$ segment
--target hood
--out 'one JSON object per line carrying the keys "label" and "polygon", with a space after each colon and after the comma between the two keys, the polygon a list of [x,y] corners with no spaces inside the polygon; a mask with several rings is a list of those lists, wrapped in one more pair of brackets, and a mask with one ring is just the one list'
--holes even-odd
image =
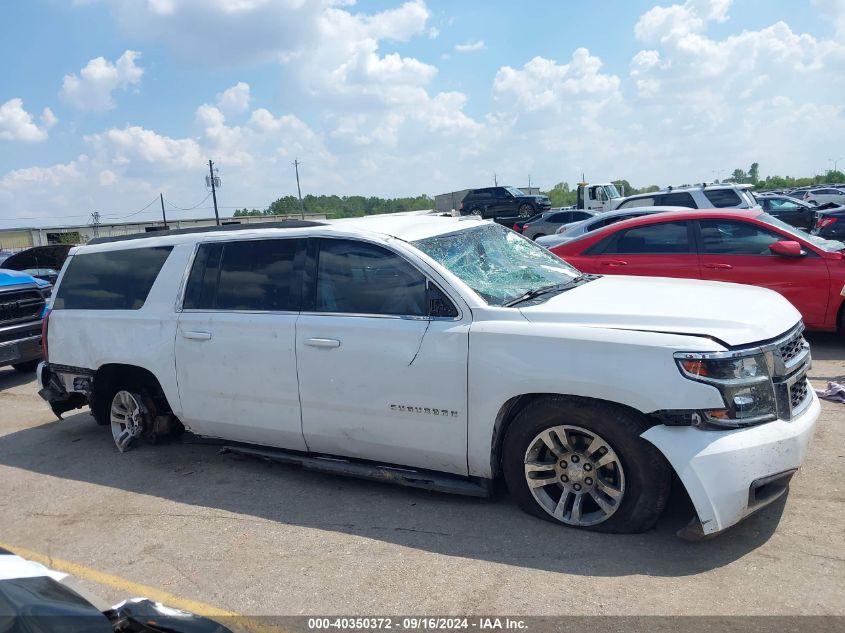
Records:
{"label": "hood", "polygon": [[40,282],[28,274],[12,270],[0,269],[0,288],[5,287],[18,285],[33,284],[40,286],[49,284],[46,282],[38,283]]}
{"label": "hood", "polygon": [[20,252],[11,256],[3,262],[3,268],[15,270],[38,269],[53,269],[57,271],[61,269],[68,256],[69,251],[74,246],[65,244],[56,244],[58,245],[37,246]]}
{"label": "hood", "polygon": [[797,324],[802,316],[785,298],[771,290],[752,286],[710,281],[648,277],[618,276],[602,277],[556,296],[541,304],[520,308],[525,318],[532,322],[562,322],[586,326],[637,331],[665,332],[714,338],[732,347],[750,344],[778,337]]}

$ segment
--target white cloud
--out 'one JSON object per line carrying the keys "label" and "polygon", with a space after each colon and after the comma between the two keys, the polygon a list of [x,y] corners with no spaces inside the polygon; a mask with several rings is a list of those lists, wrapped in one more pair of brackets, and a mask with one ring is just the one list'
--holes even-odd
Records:
{"label": "white cloud", "polygon": [[455,50],[459,52],[469,52],[482,50],[486,48],[485,42],[482,40],[475,41],[469,41],[455,45]]}
{"label": "white cloud", "polygon": [[688,0],[683,4],[677,4],[666,7],[662,6],[656,6],[640,16],[634,28],[635,36],[639,39],[645,41],[659,40],[663,41],[684,36],[691,33],[703,31],[709,22],[724,22],[727,18],[727,12],[733,0]]}
{"label": "white cloud", "polygon": [[50,109],[45,107],[40,117],[41,123],[40,127],[34,122],[31,114],[24,109],[23,102],[20,98],[12,98],[0,106],[0,140],[6,140],[32,142],[39,142],[48,139],[48,130],[54,126],[58,120]]}
{"label": "white cloud", "polygon": [[139,164],[157,171],[182,171],[201,167],[206,161],[198,143],[191,138],[175,139],[161,135],[151,130],[136,126],[127,126],[123,128],[112,128],[102,133],[86,136],[84,140],[97,150],[97,157],[106,164],[119,167],[131,164]]}
{"label": "white cloud", "polygon": [[115,108],[112,93],[119,88],[125,90],[140,83],[144,70],[135,63],[141,53],[127,49],[113,64],[102,57],[93,58],[81,70],[78,77],[76,74],[65,75],[61,92],[66,101],[78,109],[100,112]]}
{"label": "white cloud", "polygon": [[250,101],[250,87],[248,83],[240,82],[216,96],[217,105],[223,112],[231,114],[237,114],[245,112],[249,109]]}
{"label": "white cloud", "polygon": [[602,64],[600,58],[593,56],[586,48],[577,48],[568,64],[559,64],[553,60],[538,56],[526,63],[520,71],[507,65],[499,69],[494,80],[494,91],[501,95],[509,95],[515,99],[520,106],[529,111],[561,106],[574,97],[605,97],[614,95],[619,90],[620,80],[616,75],[604,74],[600,72]]}

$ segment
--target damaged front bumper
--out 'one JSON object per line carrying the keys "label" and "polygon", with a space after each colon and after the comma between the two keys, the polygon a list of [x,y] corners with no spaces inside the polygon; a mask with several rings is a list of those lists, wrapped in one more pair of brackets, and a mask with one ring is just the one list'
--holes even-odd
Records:
{"label": "damaged front bumper", "polygon": [[[700,525],[699,537],[711,536],[739,522],[747,516],[774,501],[787,491],[790,478],[803,462],[821,410],[817,396],[811,391],[811,401],[801,414],[788,421],[782,419],[752,427],[727,431],[704,431],[688,426],[653,426],[641,436],[657,447],[671,464],[687,491],[696,511]],[[688,529],[683,536],[694,537],[697,530]]]}

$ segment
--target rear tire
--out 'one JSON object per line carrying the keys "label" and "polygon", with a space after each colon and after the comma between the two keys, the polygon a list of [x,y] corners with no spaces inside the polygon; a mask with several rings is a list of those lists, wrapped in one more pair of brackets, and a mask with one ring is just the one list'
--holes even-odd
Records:
{"label": "rear tire", "polygon": [[671,469],[662,454],[651,444],[639,436],[648,426],[643,416],[615,405],[562,396],[552,396],[531,402],[514,419],[505,436],[503,448],[503,472],[509,489],[523,510],[546,520],[595,531],[618,533],[640,533],[652,527],[664,509],[669,494]]}
{"label": "rear tire", "polygon": [[13,369],[21,373],[30,373],[34,372],[37,368],[41,360],[32,360],[21,363],[12,364]]}
{"label": "rear tire", "polygon": [[480,217],[484,216],[483,215],[482,209],[479,207],[474,207],[470,209],[470,215],[474,215]]}

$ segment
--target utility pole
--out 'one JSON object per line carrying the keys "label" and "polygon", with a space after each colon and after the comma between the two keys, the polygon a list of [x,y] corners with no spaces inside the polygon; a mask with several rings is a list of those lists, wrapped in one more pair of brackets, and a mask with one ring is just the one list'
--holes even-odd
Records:
{"label": "utility pole", "polygon": [[304,220],[304,208],[301,193],[300,183],[298,171],[298,166],[300,163],[297,158],[293,163],[295,167],[297,185],[301,216],[301,219]]}
{"label": "utility pole", "polygon": [[528,183],[529,195],[531,192],[531,177],[529,173],[528,175]]}
{"label": "utility pole", "polygon": [[497,175],[494,171],[494,186],[498,186],[497,177]]}
{"label": "utility pole", "polygon": [[167,225],[165,210],[163,199],[163,195],[164,194],[160,193],[160,198],[162,214],[164,225],[165,230],[168,228]]}
{"label": "utility pole", "polygon": [[99,237],[100,213],[96,211],[92,213],[92,220],[94,235],[94,237]]}
{"label": "utility pole", "polygon": [[209,160],[210,182],[212,190],[212,194],[213,198],[216,222],[216,226],[220,226],[220,221],[217,203],[216,192],[216,186],[212,160]]}

